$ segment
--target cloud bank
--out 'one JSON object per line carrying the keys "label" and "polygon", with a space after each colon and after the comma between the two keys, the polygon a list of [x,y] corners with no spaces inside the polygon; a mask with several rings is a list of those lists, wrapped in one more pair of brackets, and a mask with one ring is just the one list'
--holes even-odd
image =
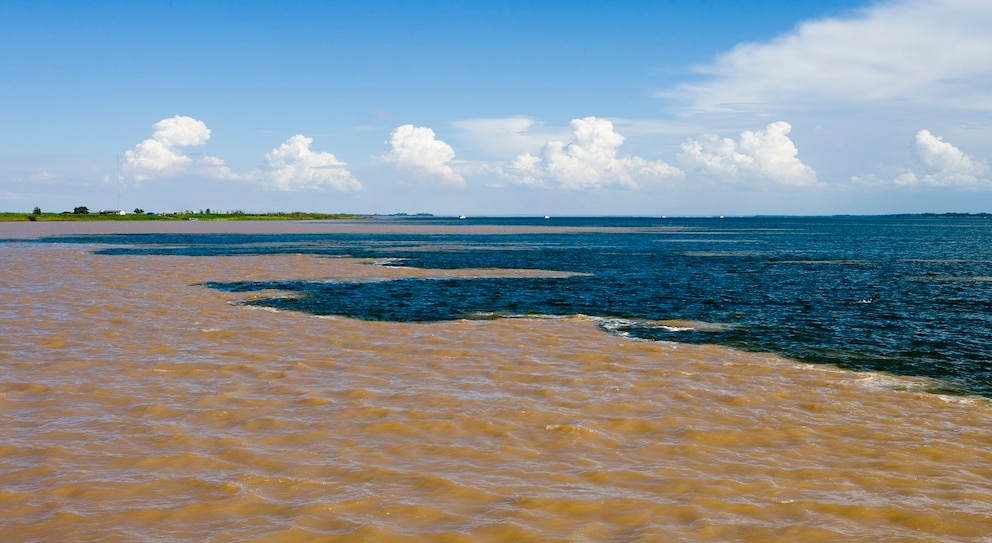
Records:
{"label": "cloud bank", "polygon": [[833,18],[804,23],[793,32],[768,43],[741,44],[697,71],[708,77],[704,82],[682,85],[661,95],[680,98],[696,111],[754,111],[828,101],[851,102],[895,102],[951,108],[992,109],[992,31],[992,10],[985,0],[903,0],[873,5],[851,18]]}
{"label": "cloud bank", "polygon": [[649,161],[637,156],[619,156],[619,147],[624,143],[624,137],[615,131],[610,121],[593,117],[571,120],[571,140],[567,142],[553,141],[546,143],[537,155],[526,153],[517,157],[509,167],[504,170],[504,175],[517,184],[578,190],[603,188],[614,186],[633,188],[641,180],[681,178],[684,174],[681,170],[662,161]]}
{"label": "cloud bank", "polygon": [[453,170],[450,164],[456,155],[453,148],[445,142],[438,139],[432,129],[424,127],[418,127],[408,124],[396,128],[387,143],[389,150],[380,157],[383,162],[392,166],[399,172],[407,173],[421,180],[436,181],[449,186],[465,186],[465,179]]}
{"label": "cloud bank", "polygon": [[[786,121],[772,122],[762,129],[742,131],[737,138],[708,134],[683,140],[676,155],[678,167],[665,162],[620,153],[625,140],[610,120],[594,117],[573,119],[567,128],[541,129],[544,135],[559,133],[567,137],[545,141],[539,150],[518,154],[515,159],[456,163],[454,148],[438,138],[432,129],[406,124],[392,130],[386,152],[376,158],[401,173],[448,188],[466,187],[464,175],[493,176],[516,185],[575,191],[615,188],[636,189],[645,184],[664,182],[667,188],[680,188],[684,180],[709,182],[704,186],[757,189],[805,189],[825,187],[814,169],[799,159],[799,150],[789,135],[793,127]],[[233,173],[222,158],[188,152],[209,142],[212,131],[200,120],[179,115],[154,123],[152,136],[123,154],[125,174],[137,181],[186,175],[204,179],[234,180],[284,192],[315,190],[356,191],[364,187],[333,153],[313,150],[313,138],[296,134],[264,155],[261,165],[246,174]],[[915,163],[884,178],[874,175],[849,177],[853,185],[978,189],[992,188],[992,173],[987,161],[973,158],[929,130],[919,130],[915,138]],[[526,118],[512,118],[505,123],[488,120],[489,129],[521,136],[515,147],[529,139],[533,149],[533,134],[526,133],[536,122]]]}
{"label": "cloud bank", "polygon": [[759,184],[769,184],[787,187],[811,187],[819,185],[815,171],[798,159],[798,150],[788,135],[792,126],[783,120],[769,124],[764,130],[743,132],[737,141],[712,135],[706,135],[697,140],[691,139],[682,144],[679,160],[686,170],[700,176],[734,184],[749,182]]}

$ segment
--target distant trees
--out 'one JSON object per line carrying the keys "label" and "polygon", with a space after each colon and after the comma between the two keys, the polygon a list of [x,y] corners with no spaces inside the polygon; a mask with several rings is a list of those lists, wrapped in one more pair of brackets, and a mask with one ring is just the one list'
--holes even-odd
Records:
{"label": "distant trees", "polygon": [[33,211],[32,214],[35,215],[41,215],[42,213],[42,211],[40,207],[36,206]]}
{"label": "distant trees", "polygon": [[79,206],[74,208],[73,213],[74,214],[89,214],[89,210],[88,207],[84,206]]}
{"label": "distant trees", "polygon": [[143,214],[144,212],[144,210],[140,208],[135,208],[133,212],[135,214]]}

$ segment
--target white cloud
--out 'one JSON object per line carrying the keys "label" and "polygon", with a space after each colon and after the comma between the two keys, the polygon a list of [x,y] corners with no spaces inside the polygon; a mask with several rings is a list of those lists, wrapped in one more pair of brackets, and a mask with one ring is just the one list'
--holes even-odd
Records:
{"label": "white cloud", "polygon": [[38,182],[45,183],[58,180],[58,176],[53,173],[47,171],[43,171],[28,175],[26,178],[19,179],[15,179],[15,181]]}
{"label": "white cloud", "polygon": [[204,156],[195,160],[185,154],[181,148],[203,145],[211,138],[211,130],[201,121],[190,117],[177,115],[171,118],[164,119],[154,124],[152,137],[141,142],[132,150],[128,150],[124,155],[124,173],[138,181],[187,173],[222,179],[233,179],[238,177],[224,164],[222,159],[210,156]]}
{"label": "white cloud", "polygon": [[337,159],[333,154],[326,152],[315,152],[310,149],[313,139],[300,135],[294,135],[278,147],[265,155],[265,167],[255,175],[255,178],[282,191],[292,191],[304,189],[316,189],[331,188],[342,191],[362,189],[362,184],[356,180],[348,170],[345,163]]}
{"label": "white cloud", "polygon": [[613,186],[636,187],[638,180],[682,177],[682,171],[661,161],[649,161],[637,156],[619,156],[618,151],[625,138],[615,131],[610,121],[593,117],[571,120],[571,141],[551,141],[545,144],[537,156],[527,153],[521,155],[504,171],[504,175],[519,184],[570,189],[587,189]]}
{"label": "white cloud", "polygon": [[154,131],[152,138],[168,147],[177,147],[196,146],[205,144],[211,138],[211,131],[202,121],[187,117],[178,115],[172,118],[164,119],[153,125]]}
{"label": "white cloud", "polygon": [[876,4],[859,12],[854,17],[825,19],[802,24],[793,32],[767,43],[742,44],[697,71],[709,77],[701,83],[683,85],[662,95],[683,98],[695,109],[703,111],[758,110],[827,101],[850,102],[874,102],[885,101],[953,108],[992,109],[992,13],[987,0],[901,0]]}
{"label": "white cloud", "polygon": [[234,180],[241,179],[241,176],[231,171],[222,158],[207,155],[199,158],[196,164],[196,172],[199,174],[209,178]]}
{"label": "white cloud", "polygon": [[948,185],[974,185],[988,182],[989,166],[985,161],[975,161],[951,144],[925,130],[920,130],[916,136],[917,149],[924,163],[932,169],[932,173],[926,175],[925,179],[929,178],[931,184]]}
{"label": "white cloud", "polygon": [[435,180],[449,186],[464,186],[465,182],[462,176],[455,172],[450,165],[455,155],[451,146],[441,140],[437,139],[433,130],[425,127],[418,127],[408,124],[395,128],[388,142],[389,150],[380,157],[382,161],[402,172],[407,172],[422,180]]}
{"label": "white cloud", "polygon": [[924,129],[917,133],[915,139],[915,151],[920,160],[919,171],[907,169],[890,181],[886,181],[874,175],[851,177],[854,183],[884,185],[889,184],[907,186],[974,189],[992,186],[992,173],[986,161],[973,159],[952,144]]}
{"label": "white cloud", "polygon": [[771,183],[779,186],[808,187],[819,185],[815,171],[798,158],[798,150],[788,135],[792,125],[783,121],[768,124],[764,131],[744,131],[738,141],[713,135],[706,135],[697,140],[689,139],[681,145],[680,162],[687,171],[728,183]]}

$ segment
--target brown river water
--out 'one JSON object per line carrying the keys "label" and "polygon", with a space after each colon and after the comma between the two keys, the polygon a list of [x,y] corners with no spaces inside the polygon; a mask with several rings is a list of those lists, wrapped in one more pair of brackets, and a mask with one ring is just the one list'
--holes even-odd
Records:
{"label": "brown river water", "polygon": [[[378,266],[359,260],[298,255],[211,257],[93,255],[95,246],[13,243],[0,246],[0,542],[482,541],[992,541],[992,405],[988,400],[926,394],[915,380],[802,364],[779,357],[714,347],[639,341],[607,334],[590,318],[472,320],[427,324],[382,323],[259,309],[231,304],[243,296],[197,286],[204,281],[507,274],[513,270],[430,271]],[[393,228],[363,223],[0,223],[0,238],[26,238],[64,233],[157,231],[338,232]]]}

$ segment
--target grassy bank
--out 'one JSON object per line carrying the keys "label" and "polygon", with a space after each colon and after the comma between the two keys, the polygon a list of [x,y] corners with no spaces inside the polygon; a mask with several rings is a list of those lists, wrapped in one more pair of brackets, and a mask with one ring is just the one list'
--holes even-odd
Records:
{"label": "grassy bank", "polygon": [[199,220],[210,221],[225,220],[229,221],[260,220],[327,220],[360,219],[365,217],[360,215],[295,212],[262,213],[258,214],[241,212],[223,213],[197,213],[139,214],[131,213],[124,215],[89,213],[24,213],[0,212],[0,221],[155,221]]}

